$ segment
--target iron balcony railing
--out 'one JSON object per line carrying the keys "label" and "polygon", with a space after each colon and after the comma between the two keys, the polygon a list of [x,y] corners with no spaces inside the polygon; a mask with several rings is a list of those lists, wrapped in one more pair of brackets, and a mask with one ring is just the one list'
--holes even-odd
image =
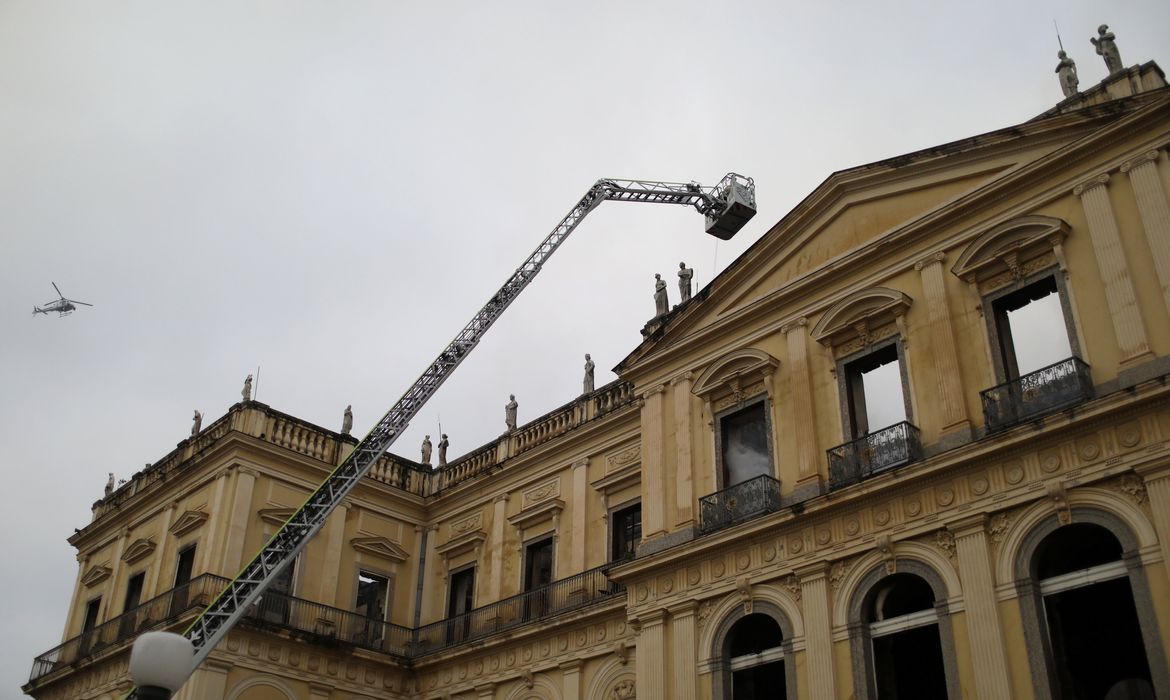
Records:
{"label": "iron balcony railing", "polygon": [[205,574],[147,601],[127,612],[91,629],[36,657],[30,675],[30,683],[53,671],[133,638],[141,631],[161,627],[174,621],[187,611],[201,609],[210,603],[230,580],[221,577]]}
{"label": "iron balcony railing", "polygon": [[836,489],[856,483],[878,473],[920,460],[923,456],[919,429],[911,423],[903,421],[828,450],[829,480],[829,489]]}
{"label": "iron balcony railing", "polygon": [[[607,566],[590,570],[436,623],[414,629],[366,617],[357,613],[282,594],[266,593],[245,617],[246,623],[257,627],[289,630],[315,643],[359,647],[407,659],[587,606],[623,594],[624,587],[608,578]],[[131,640],[143,631],[160,628],[176,622],[184,612],[202,609],[230,582],[225,578],[206,573],[36,657],[30,675],[31,682],[101,651]]]}
{"label": "iron balcony railing", "polygon": [[609,578],[607,565],[583,572],[441,621],[422,626],[415,630],[414,647],[410,656],[421,656],[567,612],[584,608],[623,595],[626,587]]}
{"label": "iron balcony railing", "polygon": [[769,475],[760,475],[729,487],[700,499],[700,532],[704,534],[728,527],[755,517],[778,510],[781,506],[779,481]]}
{"label": "iron balcony railing", "polygon": [[981,397],[986,427],[989,432],[1000,430],[1025,420],[1032,419],[1085,401],[1093,397],[1093,385],[1089,366],[1079,358],[1071,357],[1062,361],[981,392]]}

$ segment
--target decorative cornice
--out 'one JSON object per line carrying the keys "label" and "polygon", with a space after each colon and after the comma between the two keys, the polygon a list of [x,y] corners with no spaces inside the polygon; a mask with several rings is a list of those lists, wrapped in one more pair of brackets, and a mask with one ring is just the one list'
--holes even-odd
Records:
{"label": "decorative cornice", "polygon": [[452,538],[445,543],[435,547],[435,552],[446,559],[450,559],[467,552],[474,551],[478,552],[486,539],[486,533],[480,530],[476,530]]}
{"label": "decorative cornice", "polygon": [[80,582],[87,587],[91,587],[109,578],[112,572],[110,567],[99,565],[91,567],[82,577]]}
{"label": "decorative cornice", "polygon": [[1121,173],[1127,173],[1132,169],[1146,163],[1156,162],[1162,153],[1156,149],[1152,149],[1141,154],[1123,163],[1120,168]]}
{"label": "decorative cornice", "polygon": [[267,523],[277,525],[284,525],[287,521],[295,512],[295,508],[278,506],[259,510],[257,513],[261,520]]}
{"label": "decorative cornice", "polygon": [[686,371],[672,378],[669,383],[672,387],[677,385],[685,381],[689,381],[693,380],[694,373],[690,371]]}
{"label": "decorative cornice", "polygon": [[124,563],[132,564],[148,556],[158,547],[154,541],[143,538],[139,538],[127,547],[121,558]]}
{"label": "decorative cornice", "polygon": [[551,519],[555,525],[565,504],[560,498],[545,501],[533,507],[525,509],[514,515],[508,517],[509,523],[521,530],[527,529],[533,524]]}
{"label": "decorative cornice", "polygon": [[1106,185],[1109,181],[1110,177],[1108,173],[1101,173],[1077,185],[1073,189],[1074,196],[1080,197],[1086,192],[1096,188],[1097,187]]}
{"label": "decorative cornice", "polygon": [[409,553],[400,546],[387,538],[380,536],[359,536],[350,540],[351,546],[356,550],[398,562],[405,562],[409,557]]}
{"label": "decorative cornice", "polygon": [[180,537],[202,526],[209,519],[209,514],[203,511],[189,510],[183,513],[168,529],[171,534],[177,537]]}

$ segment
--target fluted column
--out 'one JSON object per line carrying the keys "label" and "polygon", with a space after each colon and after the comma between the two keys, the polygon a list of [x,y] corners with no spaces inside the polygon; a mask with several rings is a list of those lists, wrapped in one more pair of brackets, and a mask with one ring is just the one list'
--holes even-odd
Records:
{"label": "fluted column", "polygon": [[575,574],[584,571],[586,567],[586,517],[588,498],[587,473],[588,459],[582,459],[572,463],[572,484],[573,494],[571,528],[571,570],[560,575]]}
{"label": "fluted column", "polygon": [[665,669],[671,661],[665,653],[664,611],[659,610],[650,612],[639,618],[641,627],[637,637],[636,646],[637,663],[636,694],[638,700],[666,700],[667,693]]}
{"label": "fluted column", "polygon": [[[1170,466],[1162,463],[1157,466],[1143,466],[1135,469],[1143,480],[1146,495],[1149,499],[1153,523],[1161,549],[1163,564],[1170,574]],[[1141,492],[1136,492],[1139,497]]]}
{"label": "fluted column", "polygon": [[792,405],[794,421],[792,437],[796,445],[798,469],[798,485],[819,481],[820,450],[817,439],[815,413],[809,367],[807,318],[801,318],[782,327],[781,331],[786,335],[788,356],[788,374],[792,389]]}
{"label": "fluted column", "polygon": [[941,410],[940,421],[940,430],[945,433],[956,429],[969,427],[968,417],[961,379],[958,356],[946,290],[946,278],[943,267],[947,254],[938,252],[917,263],[914,268],[920,272],[929,321],[932,363],[936,373],[936,393]]}
{"label": "fluted column", "polygon": [[581,670],[584,663],[580,660],[574,660],[563,663],[560,667],[562,671],[562,696],[563,700],[580,700],[581,696]]}
{"label": "fluted column", "polygon": [[[328,517],[326,524],[327,531],[325,535],[326,546],[320,576],[316,577],[318,581],[318,595],[317,600],[327,605],[348,608],[348,601],[339,600],[340,566],[341,554],[345,544],[345,528],[348,506],[344,503],[338,505]],[[314,577],[306,577],[307,581]]]}
{"label": "fluted column", "polygon": [[796,571],[799,580],[803,607],[806,642],[806,660],[811,698],[828,700],[836,698],[830,613],[826,582],[827,564],[818,563]]}
{"label": "fluted column", "polygon": [[670,610],[671,621],[673,690],[672,696],[673,700],[696,700],[696,691],[697,664],[696,657],[696,605],[692,601]]}
{"label": "fluted column", "polygon": [[1161,286],[1163,302],[1170,312],[1170,203],[1158,172],[1157,161],[1161,155],[1160,150],[1151,150],[1123,164],[1120,170],[1127,175],[1132,187],[1154,266]]}
{"label": "fluted column", "polygon": [[1140,362],[1152,358],[1146,332],[1127,265],[1118,227],[1110,201],[1107,186],[1109,175],[1102,174],[1074,188],[1074,195],[1080,198],[1088,225],[1091,240],[1104,288],[1106,300],[1112,317],[1123,366]]}
{"label": "fluted column", "polygon": [[241,566],[247,528],[250,519],[252,499],[257,473],[249,468],[237,467],[232,504],[224,542],[222,563],[224,572],[237,572]]}
{"label": "fluted column", "polygon": [[663,445],[665,434],[665,387],[659,384],[645,392],[642,397],[641,420],[642,490],[643,540],[649,540],[666,533],[665,505],[666,493],[665,465]]}
{"label": "fluted column", "polygon": [[1011,688],[1001,625],[986,533],[986,515],[978,514],[948,526],[954,536],[960,576],[962,580],[972,664],[978,698],[1011,698]]}
{"label": "fluted column", "polygon": [[694,398],[691,392],[693,375],[688,372],[675,378],[671,382],[674,399],[675,448],[676,454],[675,469],[676,527],[687,527],[694,523],[693,467],[692,450],[692,409]]}
{"label": "fluted column", "polygon": [[489,601],[495,601],[500,600],[502,596],[503,574],[503,563],[505,559],[505,533],[507,504],[509,500],[509,495],[505,493],[495,497],[493,505],[493,516],[491,540],[489,546],[498,553],[492,560],[491,577],[489,583]]}

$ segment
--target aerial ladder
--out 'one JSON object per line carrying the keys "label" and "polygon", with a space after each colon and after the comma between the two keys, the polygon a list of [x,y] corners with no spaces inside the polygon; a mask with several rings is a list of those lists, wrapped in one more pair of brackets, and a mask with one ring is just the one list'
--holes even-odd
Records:
{"label": "aerial ladder", "polygon": [[757,213],[753,179],[731,172],[711,188],[692,183],[604,179],[598,180],[445,348],[336,469],[320,485],[183,633],[195,650],[186,678],[195,670],[323,526],[327,518],[404,431],[411,420],[483,338],[484,334],[538,274],[546,262],[588,214],[604,201],[645,202],[691,206],[706,217],[705,232],[728,241]]}

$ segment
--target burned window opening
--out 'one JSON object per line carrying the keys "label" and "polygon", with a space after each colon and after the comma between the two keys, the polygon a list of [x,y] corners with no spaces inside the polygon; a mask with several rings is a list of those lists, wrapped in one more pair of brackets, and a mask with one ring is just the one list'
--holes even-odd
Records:
{"label": "burned window opening", "polygon": [[909,420],[904,389],[904,373],[897,342],[875,349],[858,358],[843,364],[849,439],[856,439],[898,423]]}
{"label": "burned window opening", "polygon": [[726,488],[762,475],[772,476],[773,472],[766,401],[761,401],[719,418],[719,431],[722,487]]}
{"label": "burned window opening", "polygon": [[877,697],[883,700],[902,698],[948,698],[945,668],[933,590],[925,580],[913,574],[899,573],[886,577],[870,592],[866,612],[873,654],[874,684]]}
{"label": "burned window opening", "polygon": [[786,669],[784,664],[783,633],[776,621],[767,615],[757,613],[748,615],[736,622],[727,635],[726,654],[731,675],[731,699],[736,700],[761,700],[787,697]]}
{"label": "burned window opening", "polygon": [[1014,379],[1074,356],[1063,305],[1055,277],[1050,275],[991,301],[992,316],[998,341],[997,353],[1002,366],[1005,381]]}

